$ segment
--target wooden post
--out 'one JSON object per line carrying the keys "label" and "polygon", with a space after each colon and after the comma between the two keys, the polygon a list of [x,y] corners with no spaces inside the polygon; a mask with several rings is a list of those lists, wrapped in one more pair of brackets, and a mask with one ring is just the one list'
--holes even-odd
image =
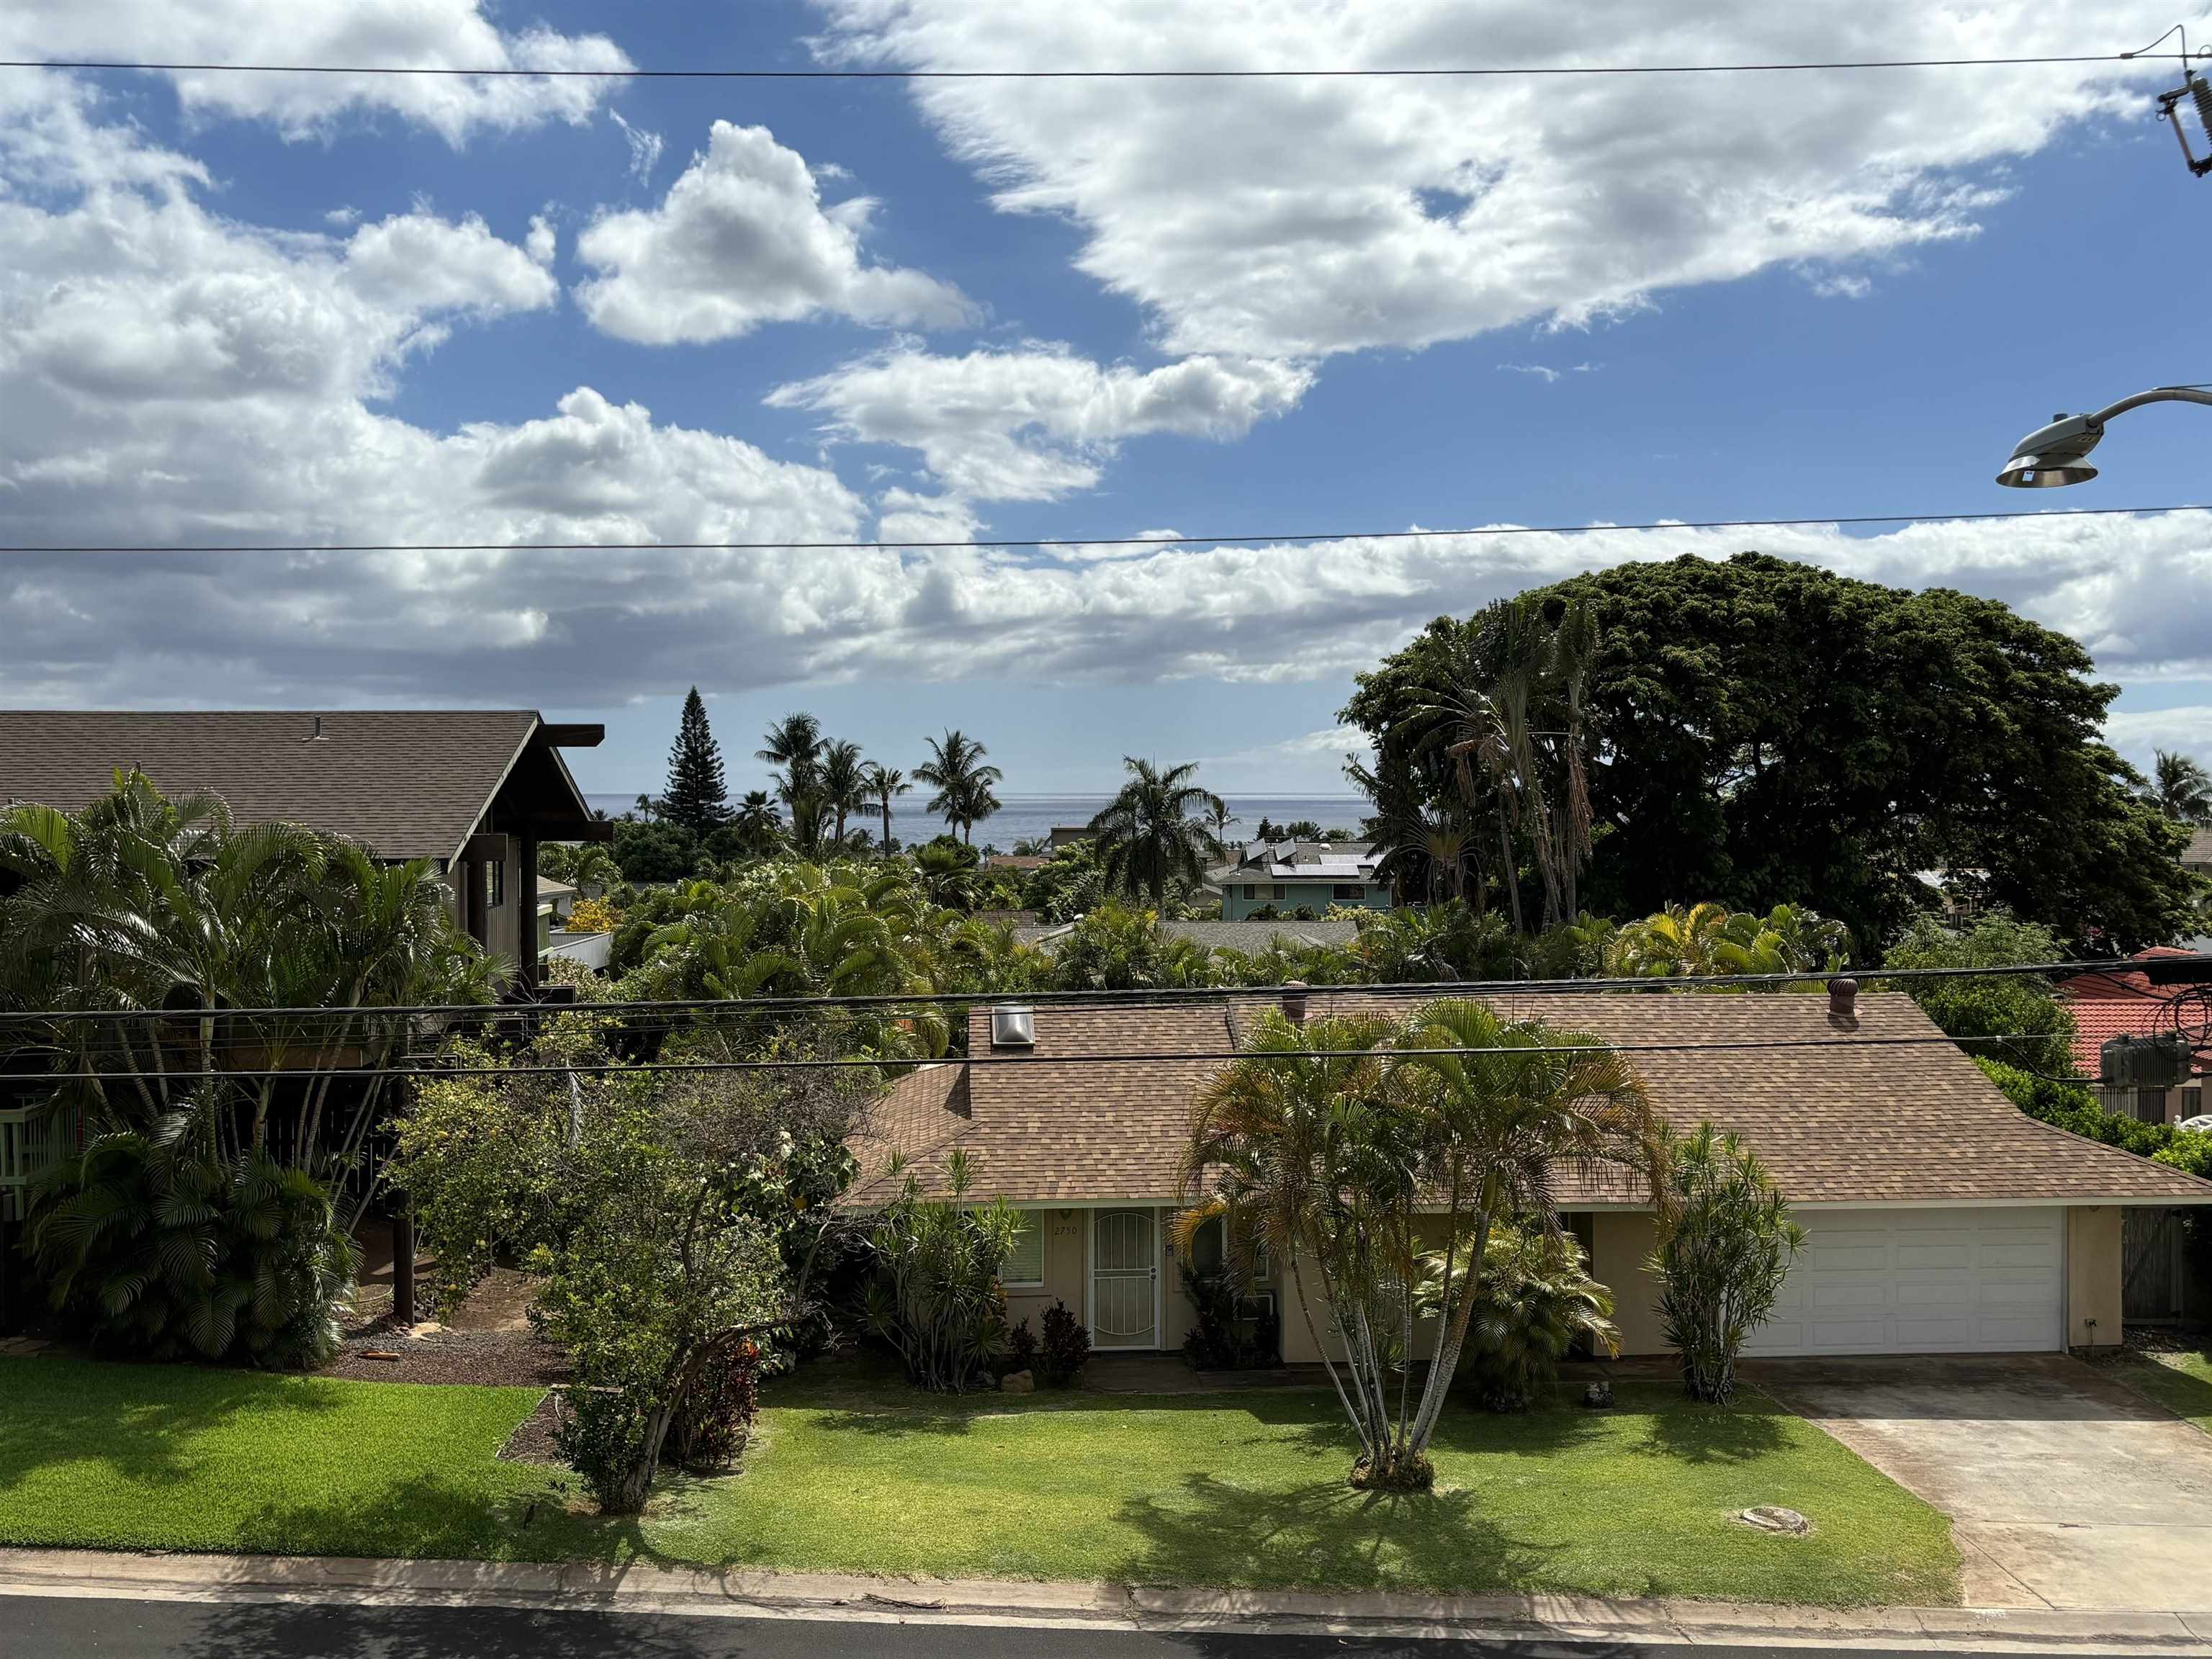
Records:
{"label": "wooden post", "polygon": [[392,1217],[393,1322],[403,1328],[410,1328],[416,1323],[415,1259],[415,1234],[411,1200],[403,1195]]}
{"label": "wooden post", "polygon": [[543,981],[538,941],[538,864],[539,843],[534,827],[525,829],[518,838],[517,927],[519,964],[525,989],[534,993]]}

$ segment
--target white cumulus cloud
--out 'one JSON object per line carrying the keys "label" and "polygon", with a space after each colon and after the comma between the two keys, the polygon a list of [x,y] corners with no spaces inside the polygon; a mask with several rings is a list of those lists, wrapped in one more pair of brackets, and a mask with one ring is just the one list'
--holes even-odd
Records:
{"label": "white cumulus cloud", "polygon": [[[622,51],[602,34],[568,35],[539,26],[511,32],[496,25],[488,0],[343,0],[343,3],[305,3],[291,0],[12,0],[0,9],[0,56],[41,59],[125,58],[137,61],[620,71],[632,66]],[[342,115],[390,113],[428,127],[458,145],[477,128],[509,131],[586,119],[618,79],[477,78],[445,75],[247,74],[190,70],[168,75],[188,112],[264,120],[295,137],[319,133]]]}
{"label": "white cumulus cloud", "polygon": [[872,325],[952,325],[969,319],[973,310],[957,290],[920,272],[867,264],[860,245],[874,202],[858,197],[824,209],[817,179],[799,154],[777,143],[767,128],[715,122],[708,143],[654,210],[608,213],[592,222],[578,240],[578,256],[599,273],[575,290],[584,313],[601,330],[623,339],[653,344],[710,341],[740,336],[765,323],[836,314]]}
{"label": "white cumulus cloud", "polygon": [[772,405],[819,411],[830,434],[842,440],[898,445],[919,451],[932,474],[953,497],[973,500],[1050,500],[1092,486],[1122,439],[1165,432],[1219,440],[1239,438],[1261,420],[1294,409],[1311,383],[1311,370],[1299,363],[1197,357],[1145,371],[1123,364],[1104,368],[1060,344],[1038,343],[946,357],[904,343],[808,380],[778,387],[767,399]]}
{"label": "white cumulus cloud", "polygon": [[[1166,350],[1303,358],[1374,347],[1416,347],[1529,321],[1577,325],[1641,307],[1669,289],[1733,280],[1778,264],[1832,275],[1832,292],[1856,292],[1854,265],[1973,234],[1996,197],[1984,168],[2043,148],[2068,124],[2118,112],[2139,116],[2161,64],[1861,72],[1534,78],[917,81],[913,92],[924,115],[1009,213],[1065,216],[1082,229],[1081,269],[1149,309]],[[1260,69],[1804,61],[2082,53],[2148,41],[2177,19],[2160,0],[2056,0],[1989,9],[1876,0],[1842,9],[1717,0],[1691,8],[1606,1],[1566,9],[1539,0],[1402,0],[1388,7],[1234,0],[1183,6],[1116,0],[1079,5],[939,0],[815,0],[830,27],[820,50],[832,61],[942,70],[1075,66]]]}

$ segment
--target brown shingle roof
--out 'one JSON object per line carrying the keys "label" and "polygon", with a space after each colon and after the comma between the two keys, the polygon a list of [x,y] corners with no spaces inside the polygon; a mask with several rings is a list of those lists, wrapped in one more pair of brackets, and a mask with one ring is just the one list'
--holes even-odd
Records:
{"label": "brown shingle roof", "polygon": [[[1834,1028],[1821,995],[1533,993],[1489,998],[1504,1016],[1533,1018],[1623,1045],[1795,1042],[1800,1046],[1638,1053],[1633,1056],[1659,1109],[1680,1129],[1706,1121],[1741,1135],[1796,1203],[2212,1202],[2212,1183],[2044,1125],[2018,1111],[1954,1045],[1940,1040],[1940,1031],[1902,994],[1862,994],[1856,1032]],[[1197,1058],[1133,1059],[1127,1065],[1054,1065],[1053,1057],[1084,1054],[1193,1055],[1231,1048],[1231,1027],[1247,1031],[1266,1003],[1243,999],[1168,1006],[1037,1007],[1035,1052],[1013,1062],[933,1067],[895,1088],[896,1139],[925,1183],[941,1174],[945,1153],[958,1143],[974,1159],[976,1195],[1028,1202],[1172,1200],[1191,1095],[1218,1063]],[[1405,994],[1316,989],[1311,1012],[1401,1010],[1422,1000]],[[1631,1202],[1626,1188],[1587,1186],[1562,1194],[1572,1205]],[[971,1054],[991,1056],[988,1014],[971,1016]]]}
{"label": "brown shingle roof", "polygon": [[286,711],[138,712],[31,710],[0,712],[0,801],[34,802],[67,811],[77,811],[111,790],[113,773],[137,766],[167,795],[209,790],[222,797],[241,822],[287,821],[361,841],[384,859],[450,858],[476,826],[489,799],[540,720],[527,710],[331,711],[322,714],[323,738],[313,741],[314,713]]}

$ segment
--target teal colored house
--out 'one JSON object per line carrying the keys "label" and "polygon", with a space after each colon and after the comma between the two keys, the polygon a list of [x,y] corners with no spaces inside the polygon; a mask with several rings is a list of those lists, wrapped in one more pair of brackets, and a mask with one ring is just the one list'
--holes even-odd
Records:
{"label": "teal colored house", "polygon": [[1245,921],[1261,914],[1287,917],[1302,908],[1320,918],[1334,906],[1387,910],[1393,905],[1389,884],[1376,876],[1382,849],[1361,842],[1282,842],[1249,844],[1237,861],[1209,871],[1209,882],[1221,892],[1223,921]]}

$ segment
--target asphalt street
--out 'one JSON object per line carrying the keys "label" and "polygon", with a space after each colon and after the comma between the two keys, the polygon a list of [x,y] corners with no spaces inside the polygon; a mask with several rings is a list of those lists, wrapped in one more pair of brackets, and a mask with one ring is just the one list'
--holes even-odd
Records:
{"label": "asphalt street", "polygon": [[[0,1598],[0,1653],[10,1659],[56,1659],[96,1654],[112,1659],[1319,1659],[1319,1656],[1419,1656],[1428,1659],[1830,1659],[1830,1650],[1808,1648],[1346,1638],[1217,1632],[1149,1633],[1120,1631],[693,1616],[608,1612],[400,1607],[19,1596]],[[1911,1654],[1834,1650],[1834,1659],[1926,1659],[1927,1649]],[[2045,1659],[2023,1650],[2017,1659]]]}

